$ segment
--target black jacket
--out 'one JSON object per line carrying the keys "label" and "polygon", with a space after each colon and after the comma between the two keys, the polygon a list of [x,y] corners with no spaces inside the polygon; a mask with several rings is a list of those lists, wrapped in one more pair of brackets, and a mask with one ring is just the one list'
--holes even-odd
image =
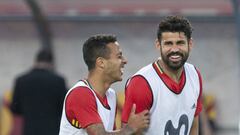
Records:
{"label": "black jacket", "polygon": [[61,117],[63,103],[65,95],[67,91],[64,78],[51,71],[43,69],[34,69],[21,76],[16,79],[13,94],[13,100],[11,105],[11,109],[14,114],[17,114],[22,116],[24,120],[24,124],[23,135],[58,135]]}

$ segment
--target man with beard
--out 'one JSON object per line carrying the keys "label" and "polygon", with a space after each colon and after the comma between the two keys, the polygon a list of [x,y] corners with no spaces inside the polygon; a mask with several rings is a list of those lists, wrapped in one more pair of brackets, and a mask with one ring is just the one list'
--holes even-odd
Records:
{"label": "man with beard", "polygon": [[192,27],[190,23],[187,19],[180,16],[168,16],[162,21],[160,23],[158,28],[157,37],[155,44],[161,55],[156,61],[144,67],[131,77],[126,84],[125,93],[125,103],[122,114],[122,122],[126,123],[130,113],[131,106],[136,103],[136,113],[146,109],[150,110],[150,124],[147,130],[141,131],[145,134],[150,135],[198,135],[198,119],[202,106],[201,102],[202,84],[200,73],[193,65],[186,63],[193,44],[193,40],[191,36],[192,32]]}
{"label": "man with beard", "polygon": [[116,95],[114,90],[110,88],[111,84],[122,80],[123,70],[125,64],[127,64],[127,60],[123,57],[122,52],[115,36],[102,34],[100,35],[91,36],[84,44],[83,47],[83,57],[85,62],[88,67],[88,75],[86,79],[81,80],[70,89],[67,94],[64,103],[64,107],[61,120],[60,131],[59,135],[126,135],[130,135],[136,132],[137,130],[147,128],[149,124],[149,117],[148,110],[145,110],[139,114],[135,114],[135,105],[131,111],[130,116],[127,122],[127,126],[119,130],[115,131],[115,126],[116,104]]}

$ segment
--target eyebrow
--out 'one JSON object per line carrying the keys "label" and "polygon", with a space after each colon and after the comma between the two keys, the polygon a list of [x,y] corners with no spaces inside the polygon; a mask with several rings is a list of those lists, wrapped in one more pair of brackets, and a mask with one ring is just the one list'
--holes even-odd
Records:
{"label": "eyebrow", "polygon": [[177,41],[177,43],[186,43],[186,41],[184,40],[181,40]]}
{"label": "eyebrow", "polygon": [[169,44],[174,42],[172,41],[165,41],[163,40],[161,44]]}
{"label": "eyebrow", "polygon": [[[160,44],[169,44],[174,42],[175,41],[170,41],[162,40],[162,43]],[[176,41],[176,43],[186,43],[186,41],[184,40],[180,40]]]}

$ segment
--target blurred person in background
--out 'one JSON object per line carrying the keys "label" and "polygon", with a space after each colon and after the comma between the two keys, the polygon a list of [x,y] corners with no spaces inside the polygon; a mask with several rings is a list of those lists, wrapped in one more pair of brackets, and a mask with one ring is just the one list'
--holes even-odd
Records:
{"label": "blurred person in background", "polygon": [[202,112],[200,113],[199,120],[199,135],[215,135],[212,133],[214,133],[210,125],[206,110],[205,111],[205,106],[202,107]]}
{"label": "blurred person in background", "polygon": [[13,127],[11,135],[57,135],[59,130],[59,126],[60,122],[64,97],[67,91],[65,81],[63,77],[54,72],[54,58],[52,52],[44,49],[38,52],[35,61],[33,68],[29,71],[23,74],[16,78],[13,91],[13,97],[11,105],[11,110],[13,114]]}
{"label": "blurred person in background", "polygon": [[148,111],[146,110],[138,114],[135,114],[135,105],[131,111],[130,116],[125,127],[116,131],[116,127],[115,122],[117,102],[116,95],[115,91],[111,87],[110,89],[111,84],[122,80],[123,70],[125,64],[127,64],[127,60],[123,57],[122,52],[115,36],[111,35],[100,34],[89,37],[87,41],[86,40],[83,46],[83,57],[86,64],[88,68],[88,74],[87,78],[79,81],[69,90],[65,98],[61,122],[59,135],[116,135],[130,135],[141,129],[148,127],[149,123],[149,118]]}
{"label": "blurred person in background", "polygon": [[186,62],[193,45],[193,40],[191,36],[193,28],[190,23],[186,18],[179,16],[169,16],[160,22],[158,29],[155,45],[161,56],[157,60],[143,68],[133,75],[127,82],[125,92],[125,102],[122,114],[122,122],[126,123],[129,116],[132,105],[136,103],[136,113],[146,109],[150,111],[150,124],[148,129],[142,132],[147,135],[161,135],[165,134],[174,135],[198,135],[199,117],[202,107],[201,99],[202,87],[202,81],[200,73],[193,65]]}
{"label": "blurred person in background", "polygon": [[209,135],[213,134],[212,135],[217,133],[219,127],[218,126],[216,122],[217,117],[216,100],[214,95],[208,94],[204,93],[206,94],[203,94],[203,110],[201,114],[200,115],[200,128],[202,128],[202,130],[200,135],[208,135],[208,134],[204,132],[212,133]]}

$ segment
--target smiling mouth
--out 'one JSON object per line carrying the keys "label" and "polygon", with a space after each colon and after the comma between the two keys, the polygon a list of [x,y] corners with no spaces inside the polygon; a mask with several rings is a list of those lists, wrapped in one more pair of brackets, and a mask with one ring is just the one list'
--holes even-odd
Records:
{"label": "smiling mouth", "polygon": [[169,60],[171,60],[173,62],[180,62],[178,61],[182,60],[182,56],[180,55],[171,55],[170,57],[169,55]]}
{"label": "smiling mouth", "polygon": [[120,70],[121,74],[125,73],[124,72],[124,67],[121,67]]}

